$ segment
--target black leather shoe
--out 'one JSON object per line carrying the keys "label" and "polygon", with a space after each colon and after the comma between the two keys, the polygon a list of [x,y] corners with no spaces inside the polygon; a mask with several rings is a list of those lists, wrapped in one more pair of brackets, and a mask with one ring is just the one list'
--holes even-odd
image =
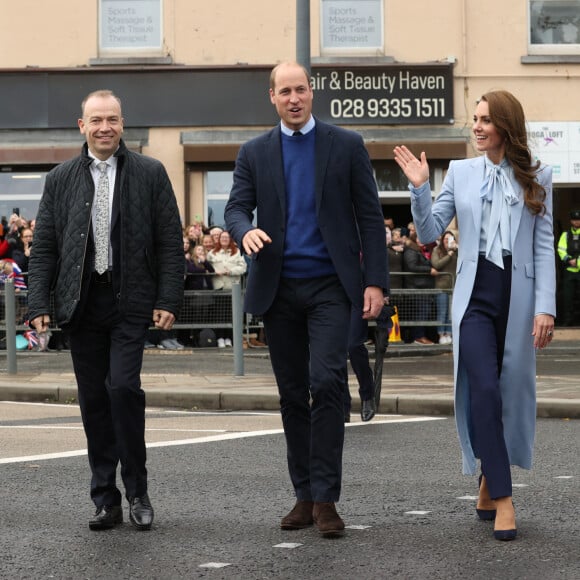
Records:
{"label": "black leather shoe", "polygon": [[119,504],[114,506],[104,506],[98,507],[94,516],[89,521],[89,528],[95,531],[111,529],[115,526],[123,522],[123,517],[122,508]]}
{"label": "black leather shoe", "polygon": [[367,422],[371,420],[375,416],[376,410],[376,405],[374,399],[371,399],[362,401],[361,406],[361,418],[363,422]]}
{"label": "black leather shoe", "polygon": [[154,519],[154,511],[147,494],[142,496],[129,499],[130,509],[130,520],[133,526],[134,526],[139,530],[150,530]]}

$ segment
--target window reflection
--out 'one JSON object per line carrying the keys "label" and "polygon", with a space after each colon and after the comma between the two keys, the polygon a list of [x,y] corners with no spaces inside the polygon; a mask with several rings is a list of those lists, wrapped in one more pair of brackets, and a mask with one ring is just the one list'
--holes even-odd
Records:
{"label": "window reflection", "polygon": [[8,219],[14,212],[28,220],[35,219],[43,189],[47,172],[16,172],[4,171],[0,173],[0,219],[4,220]]}
{"label": "window reflection", "polygon": [[[374,161],[373,166],[375,170],[375,177],[377,184],[378,190],[386,192],[391,191],[408,191],[408,181],[396,162],[394,161]],[[438,166],[437,162],[429,162],[430,178],[430,182],[432,189],[434,186],[434,179],[435,171]]]}

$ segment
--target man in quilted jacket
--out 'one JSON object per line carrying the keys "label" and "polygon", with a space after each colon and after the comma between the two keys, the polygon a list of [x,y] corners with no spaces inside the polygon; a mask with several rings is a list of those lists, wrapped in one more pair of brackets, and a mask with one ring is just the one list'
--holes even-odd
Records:
{"label": "man in quilted jacket", "polygon": [[122,496],[115,481],[119,462],[129,510],[130,521],[139,530],[150,530],[153,520],[153,509],[148,495],[145,441],[145,395],[141,387],[140,376],[146,332],[152,323],[159,329],[170,330],[181,306],[183,287],[183,244],[177,203],[167,173],[160,162],[129,150],[122,139],[123,123],[120,100],[111,91],[101,90],[89,94],[82,103],[82,115],[77,124],[86,141],[79,156],[58,166],[48,174],[36,221],[35,238],[29,265],[29,314],[31,323],[39,333],[47,331],[50,324],[51,293],[54,297],[56,324],[68,331],[82,417],[87,440],[89,462],[92,474],[90,492],[97,511],[88,523],[91,530],[111,529],[123,521]]}

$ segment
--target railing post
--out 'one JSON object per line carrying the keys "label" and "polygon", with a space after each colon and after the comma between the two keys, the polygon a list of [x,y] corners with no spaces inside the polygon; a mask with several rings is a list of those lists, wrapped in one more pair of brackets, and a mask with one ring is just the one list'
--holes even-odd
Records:
{"label": "railing post", "polygon": [[234,362],[234,376],[244,376],[243,345],[243,311],[241,287],[240,282],[234,282],[232,285],[232,328],[233,340]]}
{"label": "railing post", "polygon": [[8,374],[17,374],[16,339],[16,331],[15,327],[16,321],[15,291],[13,279],[9,278],[5,280],[4,290],[5,288],[5,316],[6,338],[7,368]]}

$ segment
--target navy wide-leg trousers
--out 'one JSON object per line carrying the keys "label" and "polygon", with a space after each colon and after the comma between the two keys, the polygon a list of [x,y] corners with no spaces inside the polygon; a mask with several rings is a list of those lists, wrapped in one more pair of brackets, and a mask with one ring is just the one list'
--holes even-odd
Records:
{"label": "navy wide-leg trousers", "polygon": [[482,471],[486,478],[490,496],[494,499],[512,495],[512,486],[509,459],[504,437],[502,415],[502,402],[499,384],[504,351],[509,308],[511,285],[511,256],[504,257],[504,270],[498,267],[480,255],[472,296],[461,323],[459,351],[460,363],[466,368],[469,384],[472,446],[476,457],[480,458]]}

